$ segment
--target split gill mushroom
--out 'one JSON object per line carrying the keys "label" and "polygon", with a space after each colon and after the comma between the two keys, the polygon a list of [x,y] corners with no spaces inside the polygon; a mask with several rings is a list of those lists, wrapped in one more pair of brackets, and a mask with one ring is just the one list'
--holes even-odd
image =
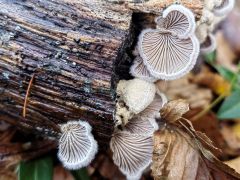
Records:
{"label": "split gill mushroom", "polygon": [[139,37],[138,45],[138,50],[143,62],[150,74],[154,77],[158,79],[162,79],[169,80],[180,78],[191,70],[195,64],[198,56],[200,47],[199,42],[194,33],[195,31],[195,22],[193,13],[182,5],[172,5],[163,12],[163,16],[156,18],[157,28],[155,29],[149,29],[143,30]]}
{"label": "split gill mushroom", "polygon": [[132,67],[131,65],[130,73],[132,76],[142,79],[149,82],[154,82],[158,80],[152,76],[144,64],[142,58],[139,56],[137,56],[134,60]]}
{"label": "split gill mushroom", "polygon": [[114,163],[118,166],[122,173],[126,175],[127,179],[140,179],[141,176],[144,170],[149,166],[152,161],[153,143],[153,133],[159,128],[155,118],[159,116],[159,111],[163,106],[166,102],[166,99],[162,99],[163,95],[161,96],[156,94],[155,98],[149,106],[144,110],[135,116],[121,129],[116,128],[112,136],[110,143],[110,147],[113,154],[113,159]]}
{"label": "split gill mushroom", "polygon": [[86,166],[90,164],[90,163],[94,158],[98,150],[98,146],[96,141],[91,133],[91,127],[87,122],[81,121],[72,121],[70,122],[65,123],[67,124],[60,125],[62,133],[59,140],[58,154],[58,158],[67,169],[79,169]]}

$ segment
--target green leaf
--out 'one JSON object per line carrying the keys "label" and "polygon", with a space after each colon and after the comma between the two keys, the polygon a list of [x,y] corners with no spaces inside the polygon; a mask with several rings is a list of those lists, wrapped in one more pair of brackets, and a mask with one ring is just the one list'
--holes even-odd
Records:
{"label": "green leaf", "polygon": [[219,119],[231,119],[240,118],[240,91],[238,90],[239,91],[235,91],[228,97],[227,97],[221,106],[217,114]]}
{"label": "green leaf", "polygon": [[83,168],[78,170],[72,171],[71,172],[73,176],[74,176],[75,180],[90,180],[88,173],[86,168]]}
{"label": "green leaf", "polygon": [[240,74],[238,74],[224,67],[219,65],[216,65],[214,66],[217,71],[218,71],[221,76],[232,84],[232,91],[240,90],[240,83],[239,85],[240,78]]}
{"label": "green leaf", "polygon": [[18,180],[52,180],[53,174],[53,162],[51,157],[44,157],[46,158],[37,159],[26,162],[21,162],[18,167]]}
{"label": "green leaf", "polygon": [[236,75],[237,74],[228,69],[222,66],[216,65],[215,67],[216,69],[222,77],[230,82],[231,82]]}
{"label": "green leaf", "polygon": [[212,52],[208,54],[204,55],[204,58],[206,62],[212,65],[215,63],[216,59],[216,51]]}

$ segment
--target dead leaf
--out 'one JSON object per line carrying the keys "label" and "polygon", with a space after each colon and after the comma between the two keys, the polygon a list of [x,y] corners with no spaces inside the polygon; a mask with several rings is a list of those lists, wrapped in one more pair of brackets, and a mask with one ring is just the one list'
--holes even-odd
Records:
{"label": "dead leaf", "polygon": [[22,160],[29,160],[40,156],[46,153],[55,148],[56,148],[56,142],[52,140],[38,140],[38,141],[26,143],[0,143],[0,170],[2,166],[3,167],[10,167],[15,165],[21,161]]}
{"label": "dead leaf", "polygon": [[215,94],[219,95],[223,95],[228,96],[231,92],[231,87],[230,83],[221,76],[219,74],[211,72],[210,70],[206,69],[204,69],[203,72],[202,72],[198,74],[193,77],[192,76],[192,81],[197,84],[207,87],[212,90]]}
{"label": "dead leaf", "polygon": [[223,162],[232,168],[236,170],[234,171],[237,171],[239,174],[240,172],[240,157],[237,157],[237,158],[227,161]]}
{"label": "dead leaf", "polygon": [[191,81],[191,75],[187,75],[177,80],[169,81],[157,81],[156,85],[160,91],[164,93],[168,98],[169,100],[184,99],[188,102],[191,108],[201,108],[205,107],[209,105],[213,98],[213,96],[212,91],[208,88],[203,87]]}
{"label": "dead leaf", "polygon": [[236,125],[231,126],[227,124],[223,123],[220,130],[222,135],[223,135],[224,138],[230,148],[234,151],[235,151],[235,154],[239,154],[240,146],[240,141],[239,132],[237,132],[237,128],[239,127],[233,127]]}
{"label": "dead leaf", "polygon": [[239,55],[240,53],[240,14],[239,12],[240,8],[236,8],[229,14],[222,24],[222,30],[225,38],[227,42],[230,46],[232,51]]}
{"label": "dead leaf", "polygon": [[[213,112],[212,113],[211,111],[206,114],[198,119],[197,121],[192,121],[193,126],[196,130],[206,134],[213,142],[214,145],[219,148],[223,150],[221,153],[215,152],[213,153],[218,157],[228,156],[226,155],[228,154],[224,151],[226,150],[229,148],[220,131],[219,124],[219,122],[216,116]],[[197,114],[203,110],[201,109],[192,109],[184,115],[185,118],[191,120]]]}
{"label": "dead leaf", "polygon": [[8,170],[4,169],[5,170],[0,170],[0,175],[1,173],[0,178],[0,180],[16,180],[17,178],[17,177],[16,173],[12,170]]}
{"label": "dead leaf", "polygon": [[74,178],[71,173],[60,165],[54,167],[53,180],[74,180]]}
{"label": "dead leaf", "polygon": [[234,61],[237,57],[235,53],[234,53],[232,48],[227,41],[223,35],[222,31],[218,31],[216,34],[216,38],[218,46],[217,45],[216,54],[216,59],[218,64],[231,70],[235,72],[237,72],[237,67],[234,63]]}
{"label": "dead leaf", "polygon": [[167,121],[168,122],[174,122],[182,117],[182,115],[189,111],[189,105],[186,100],[180,99],[178,100],[176,100],[170,101],[164,105],[162,109],[160,110],[161,118]]}
{"label": "dead leaf", "polygon": [[229,179],[239,179],[240,175],[232,169],[223,163],[218,160],[210,151],[204,148],[198,140],[182,130],[178,127],[174,126],[169,126],[154,133],[154,143],[153,162],[151,167],[153,176],[155,180],[169,179],[172,180],[176,179],[181,180],[199,180],[203,180],[222,179],[220,180]]}

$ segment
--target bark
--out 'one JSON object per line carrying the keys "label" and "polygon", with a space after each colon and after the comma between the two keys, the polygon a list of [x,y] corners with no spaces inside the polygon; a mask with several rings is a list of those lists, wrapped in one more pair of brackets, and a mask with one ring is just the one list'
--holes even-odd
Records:
{"label": "bark", "polygon": [[[130,47],[134,37],[132,33],[131,19],[133,11],[140,12],[145,12],[145,10],[131,4],[110,4],[106,2],[99,2],[96,4],[79,0],[0,0],[0,114],[0,118],[19,127],[23,130],[40,134],[47,131],[50,135],[58,131],[57,124],[66,122],[72,120],[82,120],[87,121],[93,126],[93,133],[101,148],[108,144],[114,128],[115,96],[115,92],[116,84],[120,76],[124,77],[127,70],[119,66],[128,58],[125,53],[126,49]],[[23,108],[25,97],[30,80],[33,76],[33,81],[29,92],[26,111],[26,117],[22,117]],[[199,3],[191,7],[197,11],[201,4]],[[164,4],[159,5],[161,10]]]}

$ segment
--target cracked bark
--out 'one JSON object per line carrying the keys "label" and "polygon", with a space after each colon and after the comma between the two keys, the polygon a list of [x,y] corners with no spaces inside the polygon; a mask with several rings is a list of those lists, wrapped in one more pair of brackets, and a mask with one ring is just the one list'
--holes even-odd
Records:
{"label": "cracked bark", "polygon": [[[106,147],[109,141],[114,128],[115,96],[115,88],[120,75],[127,70],[116,69],[119,65],[128,58],[125,53],[126,48],[130,47],[133,40],[131,20],[133,11],[140,12],[144,12],[147,10],[132,4],[110,4],[102,2],[97,5],[78,0],[0,0],[0,119],[15,125],[24,131],[38,134],[42,133],[40,129],[51,131],[56,124],[79,119],[89,122],[92,126],[94,135],[101,147]],[[29,94],[25,118],[22,117],[24,99],[29,82],[34,73],[34,80]],[[201,2],[197,1],[194,6],[190,6],[199,16],[201,8]],[[148,12],[156,13],[156,9],[149,5]],[[157,6],[162,9],[164,4]]]}

